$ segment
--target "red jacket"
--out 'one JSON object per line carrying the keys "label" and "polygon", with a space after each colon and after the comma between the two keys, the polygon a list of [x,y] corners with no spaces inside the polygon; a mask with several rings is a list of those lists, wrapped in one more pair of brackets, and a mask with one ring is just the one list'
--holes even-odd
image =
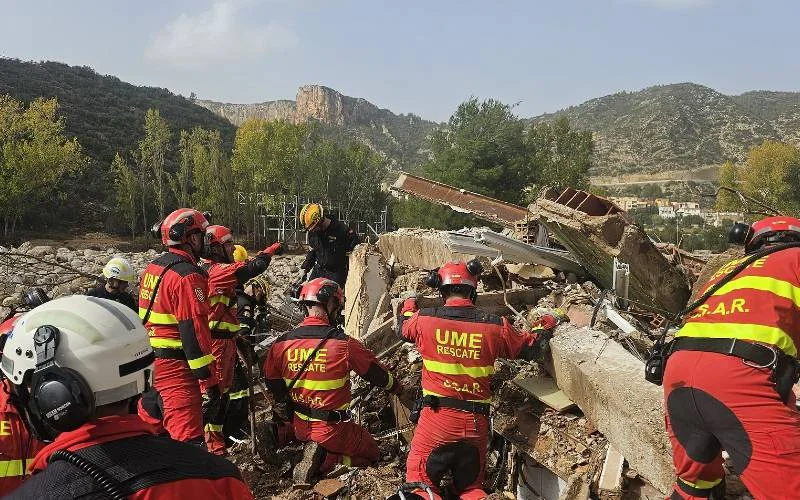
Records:
{"label": "red jacket", "polygon": [[[291,400],[314,409],[335,410],[348,408],[351,400],[350,372],[353,371],[372,384],[393,391],[401,387],[390,372],[380,364],[375,355],[358,341],[347,335],[338,327],[334,333],[319,350],[291,390]],[[278,338],[272,345],[264,363],[263,368],[269,387],[279,399],[286,395],[286,388],[314,349],[331,329],[326,320],[314,317],[306,317],[301,325]],[[296,411],[298,417],[305,420],[314,420]]]}
{"label": "red jacket", "polygon": [[514,329],[507,319],[481,311],[468,299],[449,299],[444,307],[416,310],[415,302],[411,301],[412,307],[404,306],[404,314],[413,313],[402,320],[402,336],[407,340],[416,344],[423,359],[422,384],[423,394],[487,403],[491,400],[490,377],[494,372],[494,363],[497,358],[515,359],[532,347],[538,337],[537,333],[519,332]]}
{"label": "red jacket", "polygon": [[9,401],[9,381],[3,381],[0,391],[0,496],[5,496],[20,485],[28,476],[26,469],[31,460],[43,446],[41,442],[33,438],[29,433],[16,409]]}
{"label": "red jacket", "polygon": [[[756,260],[713,294],[706,302],[694,310],[676,337],[733,338],[774,345],[790,356],[797,356],[800,339],[800,248],[790,248],[779,251]],[[702,293],[719,281],[745,259],[741,258],[725,264],[710,279]]]}
{"label": "red jacket", "polygon": [[247,262],[224,263],[208,262],[203,266],[208,272],[208,295],[210,310],[208,323],[212,338],[231,338],[240,328],[238,317],[236,288],[241,283],[237,276],[239,269],[247,267]]}
{"label": "red jacket", "polygon": [[148,330],[152,347],[156,350],[156,356],[161,357],[158,352],[182,351],[188,363],[188,367],[199,380],[203,391],[217,384],[214,365],[214,358],[211,352],[211,337],[208,326],[209,305],[207,300],[208,286],[207,275],[197,265],[192,256],[181,250],[171,248],[170,251],[156,258],[145,270],[140,284],[139,299],[139,315],[144,319],[151,302],[151,297],[159,278],[164,273],[145,326]]}
{"label": "red jacket", "polygon": [[14,493],[14,498],[51,498],[56,499],[95,495],[104,492],[94,480],[86,480],[88,474],[63,460],[47,463],[54,451],[64,449],[79,454],[102,469],[117,481],[129,499],[200,498],[230,498],[253,499],[252,495],[235,466],[223,458],[212,455],[195,446],[151,434],[152,427],[133,415],[114,415],[94,420],[73,431],[60,434],[54,441],[39,452],[30,467],[36,474]]}

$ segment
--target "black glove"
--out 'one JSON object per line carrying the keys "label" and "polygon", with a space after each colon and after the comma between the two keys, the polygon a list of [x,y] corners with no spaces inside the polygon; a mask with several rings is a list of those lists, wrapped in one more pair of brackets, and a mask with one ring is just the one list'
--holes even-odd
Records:
{"label": "black glove", "polygon": [[221,424],[224,419],[225,405],[225,400],[218,387],[219,386],[212,386],[203,396],[203,420],[204,424]]}
{"label": "black glove", "polygon": [[553,337],[553,330],[549,329],[545,329],[540,331],[537,339],[534,344],[534,351],[537,357],[546,355],[550,349],[549,342]]}
{"label": "black glove", "polygon": [[280,401],[274,401],[272,409],[272,420],[277,423],[284,422],[291,422],[291,417],[289,409],[289,403],[285,399]]}

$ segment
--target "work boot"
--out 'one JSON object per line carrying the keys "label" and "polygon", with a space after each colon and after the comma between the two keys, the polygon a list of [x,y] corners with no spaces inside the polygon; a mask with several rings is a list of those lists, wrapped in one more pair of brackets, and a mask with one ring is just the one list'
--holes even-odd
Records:
{"label": "work boot", "polygon": [[313,478],[318,475],[321,466],[326,456],[326,452],[324,448],[316,442],[311,441],[304,444],[303,456],[302,460],[296,465],[293,471],[293,481],[296,486],[305,485],[310,485]]}
{"label": "work boot", "polygon": [[273,422],[266,421],[257,425],[256,430],[256,449],[258,454],[263,461],[272,465],[279,465],[281,461],[278,455],[278,426]]}

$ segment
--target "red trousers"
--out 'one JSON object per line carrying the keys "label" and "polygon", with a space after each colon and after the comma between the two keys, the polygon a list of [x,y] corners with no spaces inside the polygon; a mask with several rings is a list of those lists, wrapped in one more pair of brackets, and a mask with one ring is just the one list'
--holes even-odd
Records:
{"label": "red trousers", "polygon": [[170,359],[157,359],[155,361],[155,370],[154,387],[160,394],[163,401],[163,426],[172,439],[179,441],[189,441],[202,440],[204,436],[201,390],[197,380],[190,370],[186,361]]}
{"label": "red trousers", "polygon": [[800,414],[795,408],[793,394],[788,404],[782,402],[770,380],[771,370],[747,366],[742,359],[721,354],[691,351],[678,351],[669,358],[664,378],[666,423],[673,450],[673,458],[678,478],[671,499],[707,498],[711,492],[724,478],[721,453],[723,449],[730,455],[734,468],[755,499],[797,498],[800,487]]}
{"label": "red trousers", "polygon": [[278,446],[282,447],[294,441],[313,441],[318,443],[327,451],[325,459],[320,469],[320,474],[325,474],[333,469],[336,464],[359,467],[366,467],[375,463],[379,457],[379,451],[377,443],[368,431],[362,426],[352,422],[333,423],[303,420],[295,416],[291,425],[287,423],[279,424],[278,435]]}
{"label": "red trousers", "polygon": [[[438,500],[441,494],[438,485],[447,471],[452,471],[454,491],[462,499],[484,499],[487,495],[482,488],[485,472],[485,464],[488,442],[488,420],[485,416],[447,408],[435,410],[425,406],[422,411],[407,458],[406,473],[406,482],[423,482],[430,486]],[[424,492],[416,492],[426,498]]]}
{"label": "red trousers", "polygon": [[[219,383],[219,388],[223,395],[229,392],[232,385],[235,364],[237,356],[236,343],[235,339],[212,339],[212,352],[216,361],[216,376]],[[217,455],[227,455],[223,431],[224,415],[219,423],[215,424],[213,423],[207,424],[204,428],[204,435],[208,451]]]}

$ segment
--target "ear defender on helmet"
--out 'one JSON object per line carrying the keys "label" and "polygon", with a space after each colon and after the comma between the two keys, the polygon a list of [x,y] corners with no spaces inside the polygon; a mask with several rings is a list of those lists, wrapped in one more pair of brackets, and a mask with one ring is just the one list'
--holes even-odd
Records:
{"label": "ear defender on helmet", "polygon": [[466,263],[467,269],[471,275],[477,277],[481,275],[483,271],[483,267],[481,263],[478,259],[472,259]]}
{"label": "ear defender on helmet", "polygon": [[431,288],[438,289],[441,285],[442,280],[439,274],[439,268],[434,268],[436,269],[431,270],[425,278],[424,283],[427,286]]}
{"label": "ear defender on helmet", "polygon": [[173,224],[169,229],[169,238],[174,241],[181,241],[186,233],[186,227],[192,223],[192,216],[188,216]]}
{"label": "ear defender on helmet", "polygon": [[29,419],[34,431],[40,439],[51,440],[60,433],[75,430],[90,419],[95,410],[95,397],[89,385],[79,373],[71,369],[58,366],[55,362],[55,355],[58,347],[60,331],[55,327],[48,324],[38,327],[34,335],[36,366],[31,379],[30,392],[28,405],[30,409]]}
{"label": "ear defender on helmet", "polygon": [[728,237],[729,243],[741,246],[744,246],[747,242],[748,238],[752,233],[751,226],[745,223],[737,222],[732,225]]}

